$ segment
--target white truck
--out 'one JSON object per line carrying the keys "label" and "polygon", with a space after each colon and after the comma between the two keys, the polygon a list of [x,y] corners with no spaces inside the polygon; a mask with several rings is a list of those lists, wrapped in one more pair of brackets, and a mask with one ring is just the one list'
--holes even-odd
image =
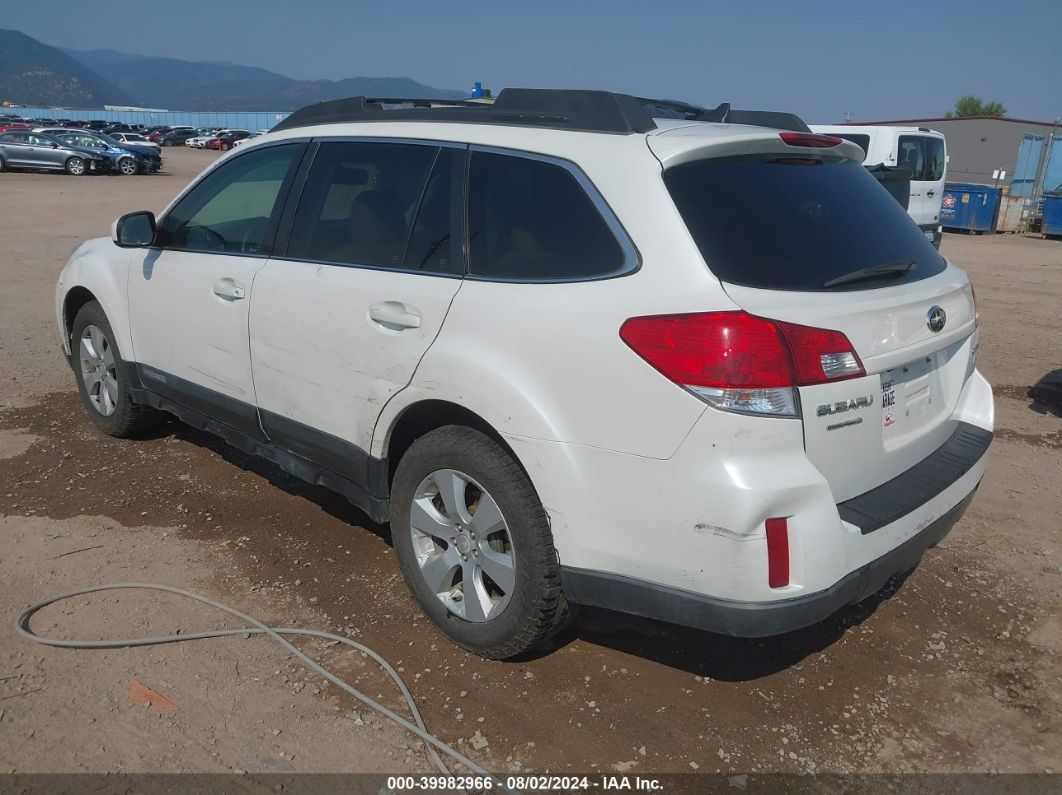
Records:
{"label": "white truck", "polygon": [[840,137],[861,147],[865,154],[864,165],[869,167],[881,164],[892,167],[904,167],[912,170],[908,213],[938,249],[942,235],[940,215],[946,177],[947,154],[945,138],[941,133],[922,127],[844,125],[811,125],[813,132]]}

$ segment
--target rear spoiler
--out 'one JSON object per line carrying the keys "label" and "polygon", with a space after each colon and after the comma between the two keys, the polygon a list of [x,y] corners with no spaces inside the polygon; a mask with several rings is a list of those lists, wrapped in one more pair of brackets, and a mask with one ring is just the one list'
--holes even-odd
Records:
{"label": "rear spoiler", "polygon": [[810,129],[802,119],[795,114],[783,112],[750,110],[732,109],[730,103],[723,103],[714,109],[702,112],[696,119],[700,121],[748,125],[790,131],[811,133]]}

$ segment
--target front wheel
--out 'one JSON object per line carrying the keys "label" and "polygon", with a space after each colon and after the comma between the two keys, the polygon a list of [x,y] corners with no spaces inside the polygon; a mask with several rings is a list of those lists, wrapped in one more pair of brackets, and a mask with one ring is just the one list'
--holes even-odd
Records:
{"label": "front wheel", "polygon": [[73,176],[81,176],[85,174],[87,170],[86,161],[82,158],[74,156],[76,157],[70,157],[65,163],[65,169],[67,173]]}
{"label": "front wheel", "polygon": [[132,158],[122,158],[118,164],[118,168],[121,174],[124,175],[129,176],[137,174],[138,168],[136,161]]}
{"label": "front wheel", "polygon": [[109,435],[124,438],[135,436],[149,429],[158,423],[160,415],[151,408],[135,403],[132,398],[118,347],[108,320],[100,304],[92,300],[78,311],[71,329],[71,345],[74,369],[80,395],[90,417],[99,428]]}
{"label": "front wheel", "polygon": [[545,511],[523,468],[495,440],[470,427],[446,426],[429,433],[414,442],[399,462],[391,492],[391,526],[393,542],[406,583],[432,622],[453,642],[488,659],[504,659],[517,656],[544,642],[567,622],[571,612],[561,587],[559,562]]}

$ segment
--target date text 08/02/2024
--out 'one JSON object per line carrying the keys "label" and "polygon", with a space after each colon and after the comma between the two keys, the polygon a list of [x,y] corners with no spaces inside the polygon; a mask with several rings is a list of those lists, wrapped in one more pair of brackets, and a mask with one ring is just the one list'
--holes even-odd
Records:
{"label": "date text 08/02/2024", "polygon": [[[659,779],[650,777],[617,775],[604,775],[596,777],[580,776],[519,775],[506,777],[504,787],[516,791],[571,791],[597,789],[607,791],[630,791],[659,792],[664,788]],[[497,782],[493,778],[485,776],[394,776],[387,779],[387,788],[393,792],[406,791],[423,791],[460,789],[478,791],[495,789]]]}

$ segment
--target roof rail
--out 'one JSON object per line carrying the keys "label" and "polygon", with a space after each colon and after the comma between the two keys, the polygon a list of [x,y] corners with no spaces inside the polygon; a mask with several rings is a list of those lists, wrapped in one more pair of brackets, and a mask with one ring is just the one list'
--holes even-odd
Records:
{"label": "roof rail", "polygon": [[604,91],[531,89],[508,88],[502,90],[492,104],[463,100],[417,100],[357,97],[323,102],[297,110],[274,127],[273,131],[318,124],[373,121],[436,121],[512,125],[622,134],[648,132],[657,126],[639,100],[631,96]]}
{"label": "roof rail", "polygon": [[271,129],[277,131],[313,125],[350,122],[426,121],[495,124],[618,134],[645,133],[657,128],[656,118],[664,118],[751,125],[810,133],[806,124],[793,114],[764,111],[732,110],[728,102],[710,110],[680,101],[650,99],[605,91],[508,88],[502,90],[492,103],[471,99],[456,100],[354,97],[317,103],[298,109]]}

